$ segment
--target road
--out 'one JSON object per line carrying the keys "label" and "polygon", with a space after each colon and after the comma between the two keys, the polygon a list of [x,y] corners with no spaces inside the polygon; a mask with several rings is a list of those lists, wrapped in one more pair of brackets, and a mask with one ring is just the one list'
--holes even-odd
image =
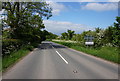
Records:
{"label": "road", "polygon": [[26,56],[20,61],[5,73],[3,75],[3,79],[118,79],[118,68],[117,64],[112,63],[95,57],[87,54],[70,49],[58,44],[52,42],[44,41],[38,48]]}

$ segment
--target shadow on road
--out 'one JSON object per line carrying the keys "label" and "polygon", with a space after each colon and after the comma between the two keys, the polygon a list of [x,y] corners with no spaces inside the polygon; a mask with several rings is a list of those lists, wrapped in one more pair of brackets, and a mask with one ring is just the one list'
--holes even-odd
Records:
{"label": "shadow on road", "polygon": [[[53,49],[53,47],[57,49],[59,49],[59,48],[67,48],[61,45],[54,44],[54,45],[52,43],[43,43],[38,46],[38,49],[40,49],[40,50],[45,50],[45,49]],[[53,46],[53,47],[52,46]]]}

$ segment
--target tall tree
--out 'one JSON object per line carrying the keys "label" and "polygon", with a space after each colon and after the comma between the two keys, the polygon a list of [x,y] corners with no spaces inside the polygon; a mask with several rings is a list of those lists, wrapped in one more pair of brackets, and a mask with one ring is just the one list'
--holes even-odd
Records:
{"label": "tall tree", "polygon": [[104,35],[104,41],[105,45],[107,43],[112,43],[113,38],[112,34],[113,36],[113,26],[110,26],[105,30]]}
{"label": "tall tree", "polygon": [[96,33],[99,33],[101,30],[102,29],[98,27],[96,28],[95,29]]}
{"label": "tall tree", "polygon": [[113,35],[113,41],[114,45],[115,45],[119,47],[120,47],[120,17],[116,17],[116,22],[114,24],[113,33],[112,37]]}
{"label": "tall tree", "polygon": [[67,29],[68,39],[71,40],[75,32],[76,31],[68,30]]}
{"label": "tall tree", "polygon": [[[29,39],[33,36],[32,33],[33,35],[35,30],[36,31],[40,32],[35,34],[41,35],[39,34],[41,31],[40,29],[44,28],[43,19],[45,18],[50,19],[48,18],[52,16],[51,11],[52,10],[46,2],[3,2],[2,5],[2,9],[3,9],[7,10],[8,14],[8,16],[7,20],[4,21],[10,26],[12,38],[22,39],[26,39],[29,38]],[[41,37],[36,36],[39,38]]]}
{"label": "tall tree", "polygon": [[62,39],[68,40],[68,34],[65,32],[60,35],[62,35]]}

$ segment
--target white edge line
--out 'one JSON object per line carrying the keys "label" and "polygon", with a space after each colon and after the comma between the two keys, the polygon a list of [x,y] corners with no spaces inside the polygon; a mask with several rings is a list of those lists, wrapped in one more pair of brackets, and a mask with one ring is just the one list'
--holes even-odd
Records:
{"label": "white edge line", "polygon": [[57,51],[56,51],[59,56],[64,60],[67,65],[69,63],[61,56],[63,55],[59,55],[61,54]]}

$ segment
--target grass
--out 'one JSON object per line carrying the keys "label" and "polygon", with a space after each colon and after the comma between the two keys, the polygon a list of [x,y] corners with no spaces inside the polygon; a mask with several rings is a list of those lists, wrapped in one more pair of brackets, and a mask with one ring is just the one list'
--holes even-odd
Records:
{"label": "grass", "polygon": [[3,72],[10,66],[16,62],[22,57],[28,54],[30,51],[29,49],[26,49],[26,47],[24,47],[20,49],[19,50],[12,53],[8,56],[6,56],[3,58],[2,59],[2,70]]}
{"label": "grass", "polygon": [[38,47],[38,44],[40,43],[33,43],[29,45],[25,45],[23,46],[18,50],[13,52],[9,55],[6,55],[6,56],[2,58],[2,60],[0,60],[1,61],[2,61],[1,64],[2,62],[2,66],[0,66],[1,67],[0,70],[1,71],[3,72],[7,70],[6,69],[15,63],[20,60],[20,58],[24,57],[25,56],[31,51],[33,51],[34,48]]}
{"label": "grass", "polygon": [[118,60],[118,55],[119,53],[117,48],[115,47],[111,47],[105,46],[100,48],[86,47],[80,45],[76,43],[70,43],[64,42],[60,42],[56,41],[58,42],[54,41],[53,42],[64,45],[68,47],[72,48],[76,50],[84,52],[88,54],[92,54],[91,55],[99,57],[109,61],[111,61],[115,63],[120,63],[120,61],[118,61],[119,59]]}

